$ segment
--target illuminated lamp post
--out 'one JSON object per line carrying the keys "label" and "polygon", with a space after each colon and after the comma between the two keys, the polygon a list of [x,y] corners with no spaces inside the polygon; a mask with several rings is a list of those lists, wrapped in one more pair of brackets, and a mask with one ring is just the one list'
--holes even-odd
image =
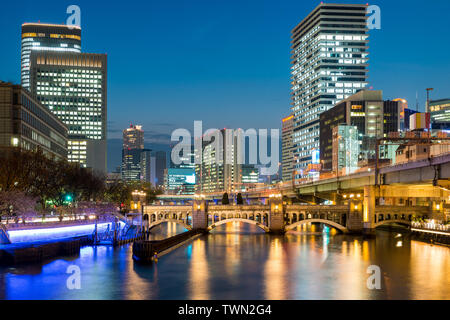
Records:
{"label": "illuminated lamp post", "polygon": [[132,192],[132,197],[133,199],[131,205],[131,209],[139,211],[142,207],[142,206],[146,204],[146,192],[138,190],[136,190]]}

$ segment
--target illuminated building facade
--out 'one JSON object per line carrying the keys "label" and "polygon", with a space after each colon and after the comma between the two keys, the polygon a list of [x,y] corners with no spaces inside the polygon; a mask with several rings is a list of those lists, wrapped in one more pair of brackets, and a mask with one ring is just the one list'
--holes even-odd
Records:
{"label": "illuminated building facade", "polygon": [[[203,147],[201,164],[196,164],[196,175],[197,179],[196,188],[196,192],[206,193],[211,192],[224,192],[233,193],[239,188],[242,182],[242,178],[241,174],[242,164],[238,164],[238,149],[237,136],[225,134],[226,129],[219,131],[223,138],[223,142],[222,149],[220,153],[222,156],[222,161],[218,163],[216,160],[216,153],[220,151],[215,149],[215,143],[205,140],[201,143]],[[229,159],[228,162],[224,160]]]}
{"label": "illuminated building facade", "polygon": [[151,164],[152,164],[151,150],[149,149],[142,149],[141,151],[140,160],[141,176],[141,180],[147,182],[151,182],[152,172]]}
{"label": "illuminated building facade", "polygon": [[242,164],[241,167],[241,182],[243,186],[250,184],[257,184],[259,181],[259,170],[253,165],[246,164]]}
{"label": "illuminated building facade", "polygon": [[28,90],[23,89],[20,85],[15,85],[0,81],[0,149],[7,149],[10,147],[19,147],[26,150],[34,150],[39,147],[47,156],[57,159],[67,159],[67,127],[54,115],[45,107],[40,104],[36,99],[32,97]]}
{"label": "illuminated building facade", "polygon": [[294,169],[297,177],[303,177],[308,166],[313,160],[313,150],[318,150],[320,146],[319,136],[320,114],[336,105],[340,101],[359,91],[367,85],[368,59],[368,29],[366,23],[366,5],[352,4],[329,4],[321,3],[303,20],[292,30],[292,57],[291,77],[292,103],[291,112],[294,116],[293,143]]}
{"label": "illuminated building facade", "polygon": [[141,125],[134,125],[130,124],[130,127],[124,130],[123,133],[123,149],[144,149],[144,132]]}
{"label": "illuminated building facade", "polygon": [[[340,102],[333,108],[324,112],[320,116],[320,157],[323,171],[331,171],[333,166],[332,159],[332,132],[333,128],[339,125],[343,125],[356,126],[358,133],[358,137],[361,142],[359,159],[363,161],[374,159],[375,155],[375,150],[376,138],[386,137],[389,132],[396,132],[400,130],[400,123],[401,107],[399,101],[382,100],[382,90],[362,90]],[[385,150],[379,154],[381,158],[393,153]]]}
{"label": "illuminated building facade", "polygon": [[81,53],[81,29],[76,26],[58,25],[54,24],[32,23],[22,23],[21,58],[21,83],[24,88],[30,90],[30,59],[32,51],[41,51],[70,52]]}
{"label": "illuminated building facade", "polygon": [[431,114],[431,123],[432,129],[441,130],[450,130],[450,99],[443,99],[439,100],[430,101],[429,105],[429,109]]}
{"label": "illuminated building facade", "polygon": [[152,161],[151,149],[144,149],[144,131],[141,125],[133,125],[131,124],[129,128],[123,130],[123,140],[122,157],[121,176],[124,181],[139,181],[152,182],[152,163],[155,167],[154,161]]}
{"label": "illuminated building facade", "polygon": [[128,181],[141,181],[141,157],[142,149],[122,149],[122,162],[121,175],[123,180]]}
{"label": "illuminated building facade", "polygon": [[107,112],[107,57],[103,54],[94,54],[46,51],[32,51],[30,58],[30,83],[31,91],[39,101],[68,126],[68,161],[73,162],[78,162],[84,167],[89,167],[96,171],[106,173],[106,134]]}
{"label": "illuminated building facade", "polygon": [[361,141],[359,140],[357,127],[343,124],[335,126],[332,130],[332,168],[333,172],[337,172],[339,174],[350,174],[354,172],[358,169],[358,165]]}
{"label": "illuminated building facade", "polygon": [[167,194],[195,194],[195,181],[196,183],[195,174],[195,170],[192,168],[169,168],[165,170],[165,182],[164,180],[165,192]]}
{"label": "illuminated building facade", "polygon": [[283,182],[287,181],[291,181],[293,177],[293,148],[292,150],[293,144],[293,115],[288,116],[282,119],[282,180]]}

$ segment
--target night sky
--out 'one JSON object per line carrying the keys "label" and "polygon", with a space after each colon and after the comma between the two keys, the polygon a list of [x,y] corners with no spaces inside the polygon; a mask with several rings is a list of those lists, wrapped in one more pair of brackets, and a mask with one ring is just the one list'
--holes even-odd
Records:
{"label": "night sky", "polygon": [[[290,30],[321,2],[304,0],[266,1],[227,0],[155,1],[4,1],[0,14],[1,45],[0,56],[0,80],[20,83],[20,35],[22,22],[66,23],[66,7],[74,3],[81,7],[82,52],[108,53],[108,134],[109,142],[108,167],[110,171],[120,163],[121,131],[131,123],[143,124],[148,148],[159,149],[169,144],[170,134],[175,128],[186,128],[193,131],[193,120],[203,120],[204,128],[278,128],[282,117],[290,112]],[[432,99],[450,98],[449,25],[450,0],[421,1],[417,0],[402,1],[381,0],[372,3],[381,7],[381,30],[371,30],[369,40],[369,86],[383,90],[385,99],[406,98],[415,109],[417,91],[421,110],[425,100],[425,88],[433,87]],[[351,1],[356,4],[368,1]],[[346,1],[327,1],[342,3]]]}

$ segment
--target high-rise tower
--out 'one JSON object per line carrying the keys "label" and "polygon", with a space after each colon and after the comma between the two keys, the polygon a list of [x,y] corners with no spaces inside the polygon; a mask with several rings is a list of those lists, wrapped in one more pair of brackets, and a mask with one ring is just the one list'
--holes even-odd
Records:
{"label": "high-rise tower", "polygon": [[32,93],[37,96],[38,100],[69,127],[68,138],[68,160],[72,162],[78,162],[84,167],[88,167],[106,174],[106,159],[107,91],[107,56],[103,54],[98,54],[46,51],[31,51],[30,60],[30,88]]}
{"label": "high-rise tower", "polygon": [[141,125],[133,125],[131,124],[129,128],[123,130],[123,139],[122,162],[122,179],[128,181],[140,181],[142,178],[142,170],[141,155],[144,149],[144,132]]}
{"label": "high-rise tower", "polygon": [[329,4],[321,3],[303,20],[292,30],[292,65],[291,69],[292,81],[292,104],[291,111],[294,116],[293,143],[294,170],[297,172],[296,177],[304,177],[309,166],[313,161],[313,155],[318,153],[320,144],[319,135],[320,114],[331,108],[338,102],[357,92],[367,85],[368,59],[368,29],[366,23],[366,5],[354,4]]}
{"label": "high-rise tower", "polygon": [[76,26],[59,25],[55,24],[31,23],[23,23],[22,28],[21,53],[21,82],[23,87],[30,90],[30,56],[32,51],[41,51],[43,50],[61,52],[70,52],[81,53],[81,29]]}

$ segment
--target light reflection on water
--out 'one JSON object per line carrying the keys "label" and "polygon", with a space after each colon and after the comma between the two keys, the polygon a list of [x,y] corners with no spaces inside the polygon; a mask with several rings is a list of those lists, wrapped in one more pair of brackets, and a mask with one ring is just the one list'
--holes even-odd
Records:
{"label": "light reflection on water", "polygon": [[[136,264],[131,258],[131,245],[115,248],[104,246],[82,248],[79,256],[55,260],[39,265],[0,269],[0,299],[7,299],[450,299],[450,249],[410,240],[408,236],[384,232],[379,232],[376,239],[338,234],[334,229],[303,225],[283,236],[267,235],[256,226],[233,222],[218,227],[208,235],[200,237],[160,258],[157,264],[149,265]],[[369,265],[379,265],[383,274],[381,290],[368,290],[365,284],[369,275],[366,271]],[[66,286],[67,268],[71,263],[81,267],[81,290],[68,290]],[[186,230],[173,222],[153,229],[152,239],[160,239]]]}

